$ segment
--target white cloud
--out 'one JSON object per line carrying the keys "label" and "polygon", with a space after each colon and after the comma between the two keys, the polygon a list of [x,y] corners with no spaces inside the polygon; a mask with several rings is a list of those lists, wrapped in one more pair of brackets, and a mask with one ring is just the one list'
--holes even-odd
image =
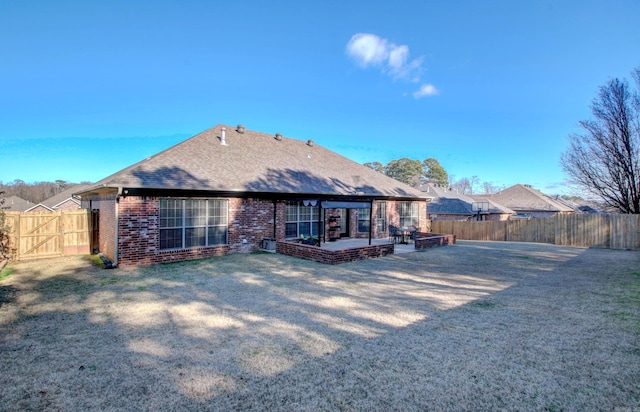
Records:
{"label": "white cloud", "polygon": [[397,45],[389,41],[374,34],[368,33],[358,33],[352,36],[346,47],[346,53],[361,66],[365,68],[371,66],[380,68],[382,72],[391,76],[395,79],[403,79],[413,81],[419,81],[422,70],[423,57],[409,61],[409,55],[410,53],[408,45]]}
{"label": "white cloud", "polygon": [[372,34],[362,33],[354,34],[347,45],[347,54],[353,58],[359,64],[364,67],[371,65],[377,66],[381,64],[387,59],[389,54],[388,47],[388,42],[384,39]]}
{"label": "white cloud", "polygon": [[425,97],[438,95],[440,93],[439,92],[435,86],[431,84],[422,84],[420,88],[415,92],[414,91],[413,95],[415,99],[419,99]]}
{"label": "white cloud", "polygon": [[409,49],[407,45],[397,46],[393,45],[389,51],[389,56],[388,60],[389,62],[389,66],[393,69],[401,69],[406,63],[409,53]]}
{"label": "white cloud", "polygon": [[[350,57],[362,68],[373,67],[380,69],[382,73],[390,76],[395,80],[403,80],[418,83],[424,70],[422,66],[424,59],[423,55],[410,61],[410,53],[409,46],[405,45],[396,45],[388,40],[371,33],[358,33],[353,35],[347,44],[346,49],[346,53]],[[439,92],[435,86],[431,84],[422,84],[420,88],[412,94],[416,100],[424,97],[437,95]]]}

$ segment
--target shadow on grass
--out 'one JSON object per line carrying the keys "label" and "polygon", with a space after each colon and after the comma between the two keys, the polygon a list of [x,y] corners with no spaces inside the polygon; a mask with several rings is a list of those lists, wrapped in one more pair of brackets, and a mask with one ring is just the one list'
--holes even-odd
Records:
{"label": "shadow on grass", "polygon": [[[1,323],[0,353],[6,354],[0,369],[0,401],[11,409],[212,409],[216,410],[313,409],[317,410],[448,409],[552,408],[577,409],[576,405],[612,406],[612,393],[623,407],[634,397],[628,370],[616,377],[602,375],[603,363],[591,368],[580,362],[586,355],[598,360],[598,345],[585,346],[585,338],[601,344],[594,332],[604,327],[602,318],[584,318],[594,307],[570,303],[573,295],[587,294],[589,284],[574,281],[582,278],[567,271],[584,271],[583,248],[526,247],[468,242],[455,247],[332,266],[271,254],[238,255],[135,269],[105,271],[86,260],[70,260],[57,265],[17,265],[15,274],[1,284],[14,289],[12,300],[3,307],[9,320]],[[594,383],[608,379],[611,383],[592,399],[579,389],[592,386],[587,373],[595,373]],[[561,352],[567,364],[554,370],[552,354]],[[612,267],[605,252],[596,261]],[[567,404],[561,393],[570,393],[574,404]],[[566,372],[579,373],[578,386]],[[572,336],[563,336],[562,329],[566,327]],[[620,357],[628,366],[630,358]]]}
{"label": "shadow on grass", "polygon": [[1,307],[6,304],[12,303],[15,299],[15,294],[16,296],[17,289],[12,286],[0,286],[0,307]]}

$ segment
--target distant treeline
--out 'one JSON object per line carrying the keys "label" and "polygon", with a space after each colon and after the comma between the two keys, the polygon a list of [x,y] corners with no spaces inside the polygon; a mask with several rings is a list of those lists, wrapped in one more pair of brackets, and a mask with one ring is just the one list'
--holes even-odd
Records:
{"label": "distant treeline", "polygon": [[[5,192],[0,197],[1,198],[6,198],[12,196],[16,196],[25,200],[27,200],[35,204],[39,203],[72,187],[77,184],[61,180],[57,180],[54,182],[43,182],[27,183],[21,180],[15,180],[12,182],[5,183],[0,181],[0,192]],[[83,185],[91,182],[82,182]]]}

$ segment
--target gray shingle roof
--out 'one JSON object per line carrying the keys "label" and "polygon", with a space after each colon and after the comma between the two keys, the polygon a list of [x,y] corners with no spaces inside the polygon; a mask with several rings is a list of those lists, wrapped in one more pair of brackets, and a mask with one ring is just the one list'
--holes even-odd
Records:
{"label": "gray shingle roof", "polygon": [[41,202],[44,205],[52,209],[62,203],[69,199],[72,199],[73,194],[81,191],[92,186],[91,185],[85,184],[78,184],[80,185],[75,185]]}
{"label": "gray shingle roof", "polygon": [[485,201],[489,202],[489,209],[484,211],[484,213],[499,214],[511,214],[515,212],[493,201],[485,199],[475,199],[475,197],[462,194],[431,184],[427,184],[426,189],[428,194],[433,197],[428,208],[430,214],[454,214],[473,215],[477,213],[472,206],[474,202]]}
{"label": "gray shingle roof", "polygon": [[530,211],[563,212],[574,212],[575,210],[539,191],[528,186],[520,184],[516,184],[498,193],[481,197],[486,199],[496,201],[505,206],[516,211],[521,211],[525,212]]}
{"label": "gray shingle roof", "polygon": [[34,206],[34,203],[31,202],[18,197],[19,196],[11,196],[4,199],[4,203],[1,206],[2,209],[6,211],[24,211]]}
{"label": "gray shingle roof", "polygon": [[[103,187],[113,188],[170,189],[235,192],[246,193],[267,193],[374,196],[410,198],[426,198],[424,193],[316,144],[310,144],[306,141],[287,138],[276,139],[275,135],[246,130],[242,134],[232,126],[217,125],[168,149],[99,181],[92,189]],[[225,127],[225,145],[221,145],[222,127]]]}

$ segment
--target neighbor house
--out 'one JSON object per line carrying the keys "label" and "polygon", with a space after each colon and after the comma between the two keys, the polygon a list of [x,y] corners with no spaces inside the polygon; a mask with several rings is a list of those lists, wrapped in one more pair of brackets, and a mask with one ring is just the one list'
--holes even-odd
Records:
{"label": "neighbor house", "polygon": [[94,247],[118,265],[125,266],[176,261],[258,250],[266,238],[279,240],[309,238],[322,242],[339,240],[344,237],[387,238],[389,225],[414,226],[426,231],[426,197],[424,193],[344,157],[313,142],[286,138],[279,133],[269,134],[245,130],[244,126],[233,127],[218,125],[155,155],[114,174],[79,192],[83,207],[92,210],[96,243]]}
{"label": "neighbor house", "polygon": [[22,212],[34,206],[34,203],[21,198],[17,196],[9,196],[11,197],[4,198],[4,202],[0,206],[1,209],[7,211],[13,211]]}
{"label": "neighbor house", "polygon": [[569,206],[565,202],[561,202],[533,188],[529,185],[517,184],[495,194],[474,196],[474,199],[479,200],[494,201],[511,209],[517,213],[516,217],[527,217],[538,218],[551,217],[560,214],[571,214],[579,211]]}
{"label": "neighbor house", "polygon": [[476,199],[472,197],[433,183],[423,183],[420,187],[431,198],[428,209],[428,218],[432,220],[508,220],[510,216],[516,213],[512,210],[503,206],[491,199]]}
{"label": "neighbor house", "polygon": [[73,194],[91,186],[87,184],[82,184],[80,185],[75,185],[29,208],[24,211],[31,212],[49,212],[63,210],[76,210],[82,208],[80,199]]}

